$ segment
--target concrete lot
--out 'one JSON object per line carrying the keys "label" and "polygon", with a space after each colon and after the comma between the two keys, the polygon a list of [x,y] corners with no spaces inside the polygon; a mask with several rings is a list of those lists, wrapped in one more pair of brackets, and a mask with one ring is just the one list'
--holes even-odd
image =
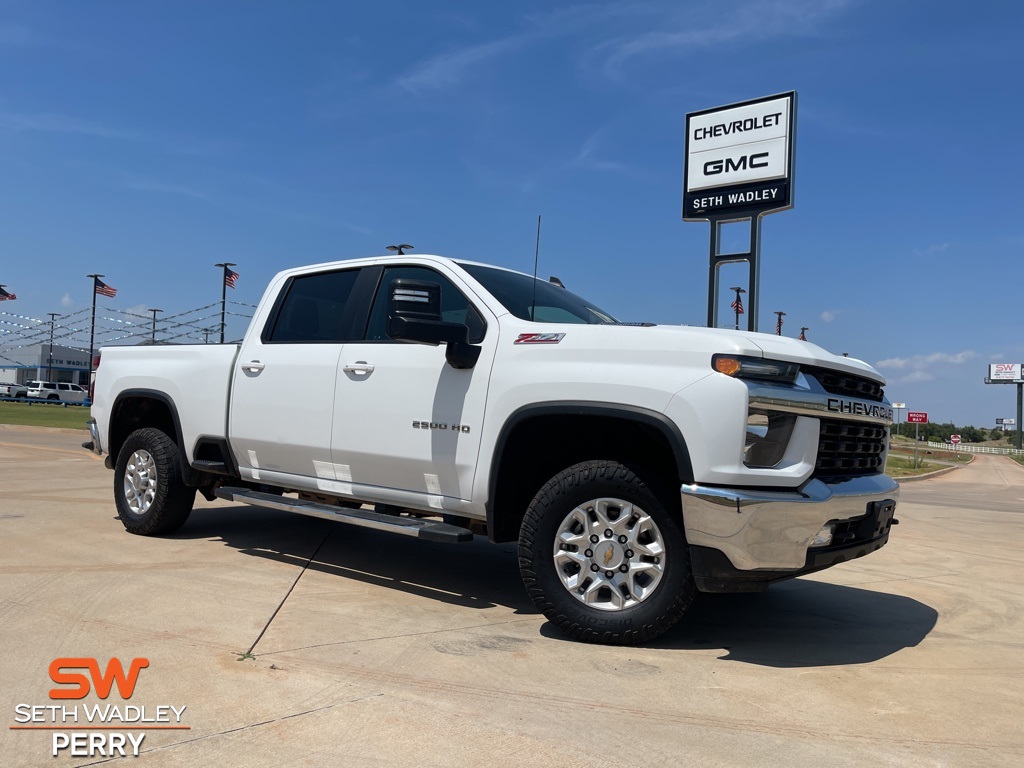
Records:
{"label": "concrete lot", "polygon": [[[83,434],[0,426],[0,710],[6,719],[0,765],[101,764],[105,757],[50,757],[52,730],[14,730],[18,704],[51,705],[49,663],[57,657],[148,658],[129,704],[186,706],[179,730],[146,730],[138,764],[149,766],[651,766],[1018,766],[1024,764],[1024,546],[1024,469],[1001,457],[980,456],[972,466],[905,487],[890,545],[868,558],[755,595],[705,597],[684,622],[655,645],[637,648],[588,646],[565,641],[535,612],[520,584],[512,546],[424,544],[387,534],[218,502],[201,502],[180,534],[160,540],[129,536],[114,515],[111,472],[79,446]],[[107,702],[125,705],[115,689]]]}

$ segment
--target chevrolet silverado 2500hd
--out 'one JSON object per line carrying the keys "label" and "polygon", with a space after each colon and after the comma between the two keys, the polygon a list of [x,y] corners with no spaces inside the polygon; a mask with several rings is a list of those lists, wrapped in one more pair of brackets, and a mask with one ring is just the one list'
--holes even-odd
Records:
{"label": "chevrolet silverado 2500hd", "polygon": [[158,536],[183,525],[196,495],[295,512],[442,542],[468,541],[477,529],[496,542],[518,541],[519,563],[526,589],[540,610],[567,635],[590,642],[635,643],[656,637],[681,618],[698,592],[751,591],[870,553],[887,543],[899,487],[884,471],[891,414],[880,374],[864,363],[831,354],[813,344],[766,334],[617,322],[611,315],[561,287],[510,270],[434,256],[406,255],[322,264],[283,271],[269,284],[240,345],[104,347],[96,377],[88,447],[107,458],[119,516],[129,533]]}

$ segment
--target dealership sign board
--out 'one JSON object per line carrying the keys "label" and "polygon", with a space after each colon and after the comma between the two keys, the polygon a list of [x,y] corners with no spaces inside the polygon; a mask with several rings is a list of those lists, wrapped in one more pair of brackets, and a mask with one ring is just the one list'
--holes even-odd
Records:
{"label": "dealership sign board", "polygon": [[792,208],[793,202],[793,181],[796,93],[790,92],[687,114],[683,220],[696,221],[735,215],[739,218]]}
{"label": "dealership sign board", "polygon": [[992,383],[999,382],[1020,383],[1022,379],[1022,364],[1017,364],[1001,363],[999,364],[990,364],[989,378]]}

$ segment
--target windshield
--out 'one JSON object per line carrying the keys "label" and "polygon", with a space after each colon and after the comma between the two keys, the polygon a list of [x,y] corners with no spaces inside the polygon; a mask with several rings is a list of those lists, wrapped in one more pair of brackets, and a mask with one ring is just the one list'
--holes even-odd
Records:
{"label": "windshield", "polygon": [[520,319],[543,323],[616,324],[617,320],[608,313],[563,288],[519,273],[480,265],[462,263],[459,265],[484,286],[507,310]]}

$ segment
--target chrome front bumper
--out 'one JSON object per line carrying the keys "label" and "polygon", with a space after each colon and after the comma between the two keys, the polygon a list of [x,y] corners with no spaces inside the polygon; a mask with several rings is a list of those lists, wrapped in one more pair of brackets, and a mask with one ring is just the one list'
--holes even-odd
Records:
{"label": "chrome front bumper", "polygon": [[862,517],[871,512],[873,502],[896,501],[899,494],[899,485],[887,475],[873,475],[832,483],[812,479],[798,491],[780,491],[713,487],[690,484],[681,487],[685,534],[691,547],[701,547],[721,551],[737,571],[773,570],[778,571],[808,570],[810,542],[826,523]]}

